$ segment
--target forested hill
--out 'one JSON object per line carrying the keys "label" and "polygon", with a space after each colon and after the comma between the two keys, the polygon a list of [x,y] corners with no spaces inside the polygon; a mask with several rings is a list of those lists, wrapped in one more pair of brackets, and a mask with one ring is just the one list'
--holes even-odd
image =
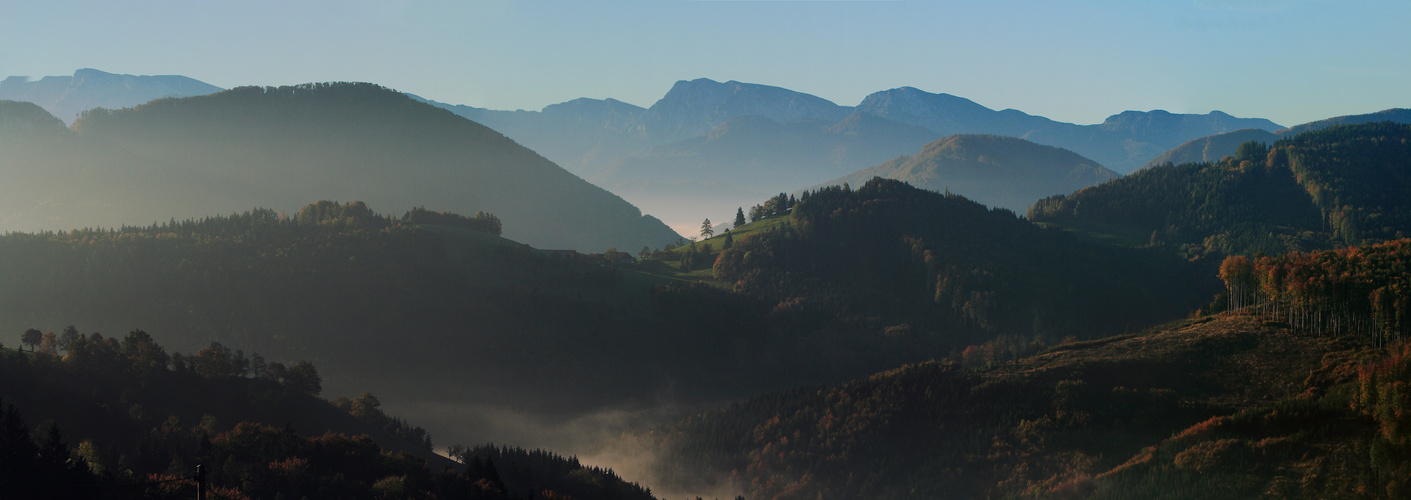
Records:
{"label": "forested hill", "polygon": [[[1043,354],[973,372],[945,362],[910,365],[837,386],[773,393],[689,418],[639,436],[636,445],[658,453],[658,487],[697,491],[736,491],[748,498],[791,500],[818,498],[1057,498],[1126,499],[1149,498],[1253,498],[1273,491],[1278,498],[1364,498],[1351,492],[1369,491],[1365,498],[1379,498],[1388,486],[1404,487],[1405,476],[1388,473],[1405,469],[1404,445],[1379,444],[1379,425],[1395,440],[1406,434],[1387,417],[1372,421],[1376,406],[1357,403],[1358,370],[1364,355],[1346,341],[1238,316],[1181,323],[1146,334],[1064,345]],[[1404,354],[1388,369],[1383,388],[1406,378]],[[1370,462],[1368,449],[1379,446],[1389,452]]]}
{"label": "forested hill", "polygon": [[983,204],[1021,212],[1035,201],[1054,194],[1069,193],[1119,176],[1119,174],[1073,152],[1056,147],[1039,145],[1022,139],[989,135],[955,135],[929,143],[914,155],[905,156],[828,181],[821,185],[861,185],[874,176],[899,180],[923,189],[956,193]]}
{"label": "forested hill", "polygon": [[1253,142],[1242,144],[1235,155],[1216,163],[1173,165],[1151,168],[1068,195],[1056,196],[1039,201],[1028,211],[1031,220],[1126,237],[1130,242],[1166,247],[1192,258],[1208,254],[1283,253],[1292,250],[1320,249],[1404,237],[1411,228],[1411,156],[1411,125],[1383,123],[1337,126],[1298,135],[1269,145]]}
{"label": "forested hill", "polygon": [[26,102],[0,100],[0,133],[7,134],[34,133],[51,135],[64,133],[66,129],[61,121],[54,117],[37,105]]}
{"label": "forested hill", "polygon": [[[648,376],[660,361],[685,384],[705,370],[696,364],[721,362],[661,332],[651,322],[653,277],[552,256],[484,231],[444,225],[448,217],[383,217],[359,202],[342,205],[324,201],[304,208],[289,218],[264,208],[230,216],[121,229],[3,235],[0,245],[0,331],[18,333],[30,328],[54,331],[68,324],[104,332],[122,331],[140,325],[187,353],[212,341],[244,346],[277,359],[311,359],[322,368],[325,384],[333,394],[351,395],[364,390],[386,395],[388,405],[402,407],[418,400],[471,406],[508,405],[571,412],[653,393],[660,381]],[[450,436],[462,442],[477,436]],[[467,418],[441,413],[448,420]]]}
{"label": "forested hill", "polygon": [[[0,240],[0,331],[16,335],[30,327],[54,332],[72,323],[85,331],[122,332],[139,325],[186,353],[216,341],[263,353],[273,359],[308,359],[318,364],[329,394],[348,396],[371,390],[393,411],[409,414],[450,442],[506,442],[538,447],[553,443],[536,428],[502,418],[507,411],[542,421],[574,418],[597,411],[657,404],[697,405],[800,384],[843,380],[908,362],[934,358],[1010,331],[984,327],[944,328],[959,321],[950,300],[936,305],[920,274],[877,276],[876,287],[904,286],[908,307],[938,311],[948,322],[887,329],[909,321],[901,309],[875,316],[857,307],[836,313],[813,305],[818,300],[735,293],[646,274],[632,267],[539,251],[483,231],[443,225],[445,217],[383,217],[364,204],[319,202],[287,217],[265,208],[228,216],[108,230],[6,234]],[[982,297],[962,300],[977,314],[990,284],[979,266],[962,268],[978,283],[946,289]],[[1170,300],[1161,294],[1145,298],[1179,316],[1203,303],[1219,288],[1217,282],[1194,300]],[[1058,339],[1065,330],[1026,318],[1017,328],[1025,344],[1038,332]],[[816,277],[831,290],[851,285],[830,274]],[[1110,314],[1140,324],[1149,310],[1132,308],[1129,314]],[[1009,225],[1028,226],[1005,212]],[[799,264],[822,258],[799,254]]]}
{"label": "forested hill", "polygon": [[211,498],[471,498],[497,500],[546,497],[556,492],[583,499],[651,499],[649,492],[616,476],[611,470],[583,466],[575,460],[536,450],[478,448],[458,455],[464,466],[433,453],[429,439],[401,432],[413,429],[404,420],[384,414],[376,397],[366,392],[356,399],[321,400],[318,370],[306,361],[287,365],[217,343],[188,354],[168,351],[143,330],[133,330],[120,338],[66,328],[62,334],[29,332],[21,349],[0,349],[0,476],[0,490],[6,498],[171,499],[196,497],[195,471],[202,466]]}
{"label": "forested hill", "polygon": [[1411,322],[1406,319],[1406,290],[1411,284],[1411,239],[1386,244],[1258,259],[1231,258],[1223,272],[1238,311],[1181,320],[1138,333],[1062,344],[1038,354],[1003,363],[984,363],[962,356],[958,363],[932,362],[908,365],[842,384],[769,393],[638,434],[632,445],[657,453],[655,474],[662,489],[741,492],[748,498],[1093,498],[1405,498],[1411,484],[1405,385],[1411,381]]}
{"label": "forested hill", "polygon": [[989,208],[957,195],[922,190],[895,180],[876,178],[855,190],[835,186],[808,193],[793,206],[789,225],[747,238],[721,253],[714,263],[714,277],[733,286],[737,292],[778,301],[778,309],[789,311],[819,310],[862,317],[885,328],[886,335],[952,348],[1005,336],[1053,339],[1111,333],[1187,314],[1216,292],[1211,281],[1185,262],[1150,251],[1093,244],[1060,232],[1041,229],[1006,210]]}
{"label": "forested hill", "polygon": [[1403,108],[1392,108],[1373,113],[1357,115],[1348,115],[1335,117],[1294,126],[1278,132],[1282,134],[1295,134],[1340,125],[1360,124],[1382,122],[1411,123],[1411,109]]}
{"label": "forested hill", "polygon": [[0,149],[6,150],[5,174],[24,180],[0,185],[0,229],[32,231],[141,224],[200,215],[227,214],[257,205],[290,212],[311,199],[362,200],[388,210],[403,211],[422,204],[465,213],[481,210],[496,213],[505,223],[506,236],[542,248],[570,248],[598,252],[611,246],[665,245],[679,236],[620,198],[573,175],[492,130],[396,92],[370,84],[336,83],[274,88],[244,87],[205,96],[161,100],[119,111],[93,110],[74,124],[74,138],[61,147],[38,151],[24,139],[0,133]]}
{"label": "forested hill", "polygon": [[573,418],[608,408],[631,408],[658,401],[689,406],[803,384],[836,382],[906,363],[949,356],[976,344],[997,360],[1063,338],[1118,333],[1195,310],[1219,291],[1219,281],[1178,259],[1147,250],[1098,246],[972,202],[880,179],[856,191],[822,191],[799,203],[784,228],[742,239],[711,262],[737,293],[646,274],[628,264],[594,263],[538,250],[486,233],[413,216],[385,218],[363,203],[315,203],[287,217],[264,208],[230,216],[118,229],[0,236],[0,309],[0,333],[76,325],[88,331],[121,332],[139,325],[188,352],[215,340],[261,352],[276,359],[309,359],[317,363],[332,395],[372,391],[392,410],[403,413],[430,408],[417,419],[453,442],[500,441],[539,447],[523,424],[499,420],[507,410],[544,419]]}

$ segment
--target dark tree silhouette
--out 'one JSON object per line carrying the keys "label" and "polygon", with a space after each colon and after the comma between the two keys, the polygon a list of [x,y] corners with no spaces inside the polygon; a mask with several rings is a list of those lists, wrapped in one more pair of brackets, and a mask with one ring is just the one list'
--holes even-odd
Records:
{"label": "dark tree silhouette", "polygon": [[42,342],[43,332],[37,329],[30,328],[24,332],[21,338],[21,342],[25,345],[29,346],[31,351]]}

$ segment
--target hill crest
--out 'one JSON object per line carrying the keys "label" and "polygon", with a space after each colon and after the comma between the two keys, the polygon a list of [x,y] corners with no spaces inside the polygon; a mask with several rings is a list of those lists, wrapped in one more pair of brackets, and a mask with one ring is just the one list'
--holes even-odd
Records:
{"label": "hill crest", "polygon": [[11,76],[0,82],[0,99],[34,102],[70,126],[82,112],[99,107],[113,109],[128,107],[165,97],[183,97],[210,94],[223,89],[188,77],[177,75],[140,76],[108,73],[94,69],[86,68],[77,70],[72,76],[47,76],[37,80],[31,80],[27,77]]}
{"label": "hill crest", "polygon": [[[243,87],[204,96],[162,99],[128,109],[91,111],[73,125],[78,140],[57,163],[72,171],[67,191],[92,190],[72,211],[40,213],[11,220],[10,230],[37,230],[89,226],[113,227],[173,218],[236,212],[253,205],[293,211],[309,199],[358,200],[398,213],[420,205],[463,213],[492,212],[504,221],[505,236],[540,248],[573,248],[591,252],[614,246],[626,248],[666,244],[680,237],[621,198],[576,177],[492,129],[379,86],[355,82],[278,87]],[[33,193],[17,192],[10,212],[32,205]],[[39,171],[40,165],[17,165],[17,169]],[[85,168],[101,162],[103,170]],[[168,194],[153,197],[152,189]]]}
{"label": "hill crest", "polygon": [[1073,152],[1012,137],[974,134],[957,134],[928,143],[916,154],[905,156],[834,179],[821,185],[859,185],[874,177],[900,180],[919,188],[940,192],[947,191],[965,196],[980,203],[1021,213],[1036,200],[1059,193],[1067,193],[1116,178],[1119,174]]}

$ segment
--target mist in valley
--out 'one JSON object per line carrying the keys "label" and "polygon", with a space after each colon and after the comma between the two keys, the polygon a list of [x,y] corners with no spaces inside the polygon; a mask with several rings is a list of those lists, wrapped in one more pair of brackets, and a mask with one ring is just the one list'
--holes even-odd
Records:
{"label": "mist in valley", "polygon": [[0,465],[0,498],[246,498],[668,499],[1139,498],[1404,498],[1411,489],[1411,438],[1404,417],[1411,362],[1411,107],[1405,89],[1411,7],[1381,3],[1195,1],[1106,8],[1088,4],[883,2],[259,2],[241,4],[3,5],[0,17]]}

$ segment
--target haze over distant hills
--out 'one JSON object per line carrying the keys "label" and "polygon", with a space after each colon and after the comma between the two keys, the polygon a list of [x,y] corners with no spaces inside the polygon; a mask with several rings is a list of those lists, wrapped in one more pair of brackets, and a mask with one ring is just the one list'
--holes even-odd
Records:
{"label": "haze over distant hills", "polygon": [[1171,163],[1176,165],[1195,162],[1216,162],[1226,156],[1234,155],[1239,145],[1249,141],[1272,143],[1282,137],[1290,137],[1303,132],[1323,129],[1333,126],[1388,121],[1396,123],[1411,123],[1411,109],[1394,108],[1368,114],[1340,116],[1299,125],[1271,133],[1260,129],[1246,129],[1195,139],[1179,146],[1153,159],[1141,168],[1147,168]]}
{"label": "haze over distant hills", "polygon": [[452,105],[429,100],[413,95],[414,99],[422,100],[503,133],[580,177],[586,177],[594,165],[632,153],[641,147],[640,142],[625,133],[646,110],[643,108],[612,99],[598,99],[582,98],[545,107],[542,111],[500,111],[461,105]]}
{"label": "haze over distant hills", "polygon": [[664,97],[649,108],[629,131],[633,136],[645,138],[650,144],[664,144],[699,136],[734,118],[755,115],[781,122],[806,119],[839,120],[851,114],[851,108],[836,105],[830,101],[815,96],[777,87],[731,81],[721,83],[702,78],[689,81],[678,81]]}
{"label": "haze over distant hills", "polygon": [[1095,160],[1112,170],[1123,173],[1136,169],[1152,157],[1191,139],[1244,128],[1258,128],[1273,131],[1283,127],[1264,119],[1242,119],[1217,111],[1205,115],[1175,114],[1160,110],[1146,112],[1127,111],[1108,117],[1102,124],[1078,125],[1060,122],[1010,109],[995,111],[963,98],[947,94],[932,94],[908,86],[872,94],[857,106],[857,110],[902,122],[926,127],[943,135],[966,133],[996,134],[1022,138],[1040,144],[1061,147]]}
{"label": "haze over distant hills", "polygon": [[398,214],[416,206],[467,213],[492,212],[503,221],[505,236],[542,248],[567,248],[597,252],[612,246],[635,249],[645,245],[662,246],[680,237],[620,198],[574,176],[490,129],[372,84],[321,84],[276,88],[246,87],[201,97],[159,100],[127,110],[90,112],[69,131],[49,125],[29,107],[16,103],[5,107],[39,120],[39,132],[0,134],[0,142],[9,159],[2,165],[8,182],[0,187],[0,223],[4,230],[47,230],[149,223],[179,217],[226,214],[259,206],[291,211],[312,199],[359,200]]}
{"label": "haze over distant hills", "polygon": [[1233,155],[1240,144],[1250,141],[1272,143],[1280,138],[1279,134],[1259,129],[1244,129],[1205,137],[1192,140],[1154,158],[1141,168],[1145,169],[1169,163],[1177,165],[1188,163],[1215,162],[1226,156]]}
{"label": "haze over distant hills", "polygon": [[1036,200],[1056,194],[1065,194],[1118,177],[1117,173],[1075,153],[1059,148],[1040,145],[1018,138],[989,135],[966,135],[952,136],[927,144],[917,155],[905,156],[828,181],[819,186],[850,184],[858,187],[874,177],[900,180],[913,186],[934,191],[960,193],[973,200],[989,206],[1006,208],[1021,214]]}
{"label": "haze over distant hills", "polygon": [[837,122],[815,119],[802,119],[782,123],[763,116],[751,115],[735,118],[716,127],[706,135],[654,147],[647,154],[620,158],[587,179],[640,204],[666,220],[684,221],[688,230],[699,226],[699,219],[708,216],[721,223],[737,207],[749,207],[781,192],[793,191],[806,181],[816,181],[889,160],[907,152],[913,152],[933,138],[933,133],[923,128],[894,122],[863,113],[855,113]]}
{"label": "haze over distant hills", "polygon": [[[548,107],[541,111],[500,111],[432,103],[480,122],[537,151],[571,171],[621,195],[651,213],[658,214],[679,231],[689,231],[703,217],[726,218],[735,206],[755,204],[763,194],[788,192],[914,152],[922,144],[953,134],[989,134],[1009,136],[1070,150],[1117,172],[1130,172],[1156,156],[1192,139],[1245,128],[1273,131],[1284,128],[1265,119],[1236,118],[1218,111],[1200,115],[1129,111],[1111,116],[1103,124],[1081,125],[1060,122],[1010,109],[995,111],[964,98],[905,87],[873,93],[855,107],[842,106],[808,94],[770,86],[700,79],[677,82],[662,99],[645,109],[610,100],[582,99]],[[747,134],[759,134],[758,140],[731,139]],[[759,117],[748,122],[736,121],[746,117]]]}
{"label": "haze over distant hills", "polygon": [[35,103],[67,124],[72,124],[83,111],[100,107],[114,109],[129,107],[166,97],[184,97],[210,94],[223,89],[188,77],[175,75],[141,76],[108,73],[93,69],[79,69],[71,76],[46,76],[36,81],[23,76],[12,76],[0,81],[0,100],[26,101]]}
{"label": "haze over distant hills", "polygon": [[[1117,173],[1129,172],[1150,163],[1218,160],[1246,140],[1272,141],[1275,133],[1295,133],[1336,124],[1372,121],[1411,121],[1411,112],[1401,109],[1328,119],[1286,129],[1265,119],[1233,117],[1218,111],[1202,115],[1127,110],[1092,126],[1065,123],[1011,109],[996,111],[962,97],[903,87],[872,93],[856,106],[843,106],[809,94],[772,86],[701,78],[678,82],[648,109],[612,99],[581,98],[532,111],[501,111],[426,101],[502,133],[571,172],[621,196],[648,212],[659,215],[679,231],[690,233],[701,218],[723,219],[738,206],[747,206],[775,193],[793,191],[916,152],[921,145],[954,134],[985,134],[1018,137],[1037,144],[1067,149]],[[84,110],[96,107],[119,108],[166,96],[205,94],[220,89],[186,77],[117,75],[84,68],[70,77],[48,77],[35,81],[13,76],[0,83],[0,97],[34,102],[67,122]],[[971,187],[947,186],[954,192],[979,199],[990,197],[980,190],[1000,188],[970,182]],[[1001,202],[1008,208],[1023,208],[1023,200]]]}
{"label": "haze over distant hills", "polygon": [[[604,120],[603,108],[580,108],[579,112],[565,117],[559,110],[501,112],[435,103],[472,119],[485,118],[484,124],[498,130],[510,115],[525,121],[572,123],[625,135],[640,140],[639,149],[703,135],[717,126],[739,116],[758,115],[780,122],[802,119],[840,120],[858,111],[893,121],[927,128],[939,137],[963,133],[995,134],[1024,138],[1040,144],[1063,147],[1093,159],[1118,172],[1129,172],[1159,154],[1191,139],[1246,128],[1257,128],[1272,131],[1284,128],[1266,119],[1238,118],[1216,111],[1203,115],[1175,114],[1164,111],[1124,111],[1097,125],[1074,125],[1009,109],[995,111],[962,97],[904,87],[872,93],[855,107],[841,106],[811,95],[771,86],[697,79],[677,82],[661,100],[638,113],[631,122]],[[552,138],[553,128],[541,124],[534,130],[523,130],[517,135],[501,131],[532,148]],[[580,160],[592,147],[576,151],[576,156],[550,157],[562,165],[600,166],[613,161],[599,156],[591,164]]]}

